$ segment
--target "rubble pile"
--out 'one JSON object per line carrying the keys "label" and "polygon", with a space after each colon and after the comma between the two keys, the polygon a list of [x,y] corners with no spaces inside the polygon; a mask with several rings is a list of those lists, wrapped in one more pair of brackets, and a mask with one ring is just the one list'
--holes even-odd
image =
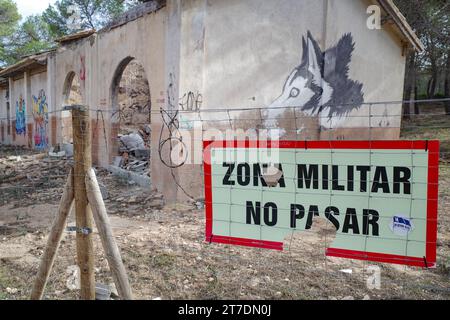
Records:
{"label": "rubble pile", "polygon": [[132,180],[123,180],[104,169],[97,169],[97,175],[101,181],[101,186],[103,197],[109,213],[114,214],[140,215],[148,210],[161,209],[166,205],[163,195],[159,193],[155,189],[151,190],[146,188],[141,187]]}
{"label": "rubble pile", "polygon": [[[18,147],[14,147],[15,155],[6,155],[9,149],[0,145],[0,205],[11,205],[15,207],[26,207],[40,203],[57,204],[60,200],[70,169],[73,165],[73,158],[62,155],[60,149],[54,148],[48,153],[40,153],[25,149],[18,152]],[[136,182],[118,177],[111,173],[106,169],[97,168],[96,172],[104,200],[109,214],[141,215],[148,211],[161,210],[166,204],[162,195],[155,190],[139,186]],[[127,164],[130,166],[132,162]]]}
{"label": "rubble pile", "polygon": [[119,150],[119,156],[115,157],[113,165],[128,171],[131,171],[140,175],[150,176],[150,148],[146,142],[150,140],[151,129],[149,125],[145,125],[139,130],[126,134],[122,134],[117,137],[120,143]]}
{"label": "rubble pile", "polygon": [[7,156],[0,159],[0,185],[1,191],[0,201],[7,204],[10,199],[22,199],[23,202],[30,202],[56,200],[61,197],[62,190],[68,175],[71,166],[67,158],[56,158],[50,157],[45,153],[40,153],[36,154],[28,154],[12,156]]}

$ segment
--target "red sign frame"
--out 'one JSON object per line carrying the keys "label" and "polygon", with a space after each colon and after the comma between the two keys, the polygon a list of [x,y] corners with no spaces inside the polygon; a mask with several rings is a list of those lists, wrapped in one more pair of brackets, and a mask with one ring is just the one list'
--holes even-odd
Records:
{"label": "red sign frame", "polygon": [[426,256],[422,258],[340,249],[328,248],[325,255],[329,256],[386,263],[405,265],[428,268],[436,267],[437,220],[438,214],[438,191],[439,169],[439,141],[404,141],[273,141],[204,141],[204,164],[206,223],[206,241],[210,243],[217,243],[269,249],[282,251],[284,244],[280,242],[276,242],[221,236],[217,236],[212,233],[213,209],[211,166],[211,148],[261,148],[300,149],[351,149],[360,150],[364,149],[409,150],[428,150],[427,224],[426,247]]}

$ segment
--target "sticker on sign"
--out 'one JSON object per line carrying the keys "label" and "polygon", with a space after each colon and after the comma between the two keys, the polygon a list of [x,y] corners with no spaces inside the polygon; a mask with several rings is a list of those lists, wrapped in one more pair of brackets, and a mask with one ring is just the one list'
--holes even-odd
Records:
{"label": "sticker on sign", "polygon": [[291,141],[260,142],[256,141],[205,141],[204,146],[204,163],[206,210],[206,241],[217,243],[283,250],[285,238],[295,232],[311,230],[316,216],[325,218],[336,230],[336,238],[326,252],[329,256],[432,268],[436,266],[437,212],[439,164],[439,141],[319,141],[315,142]]}

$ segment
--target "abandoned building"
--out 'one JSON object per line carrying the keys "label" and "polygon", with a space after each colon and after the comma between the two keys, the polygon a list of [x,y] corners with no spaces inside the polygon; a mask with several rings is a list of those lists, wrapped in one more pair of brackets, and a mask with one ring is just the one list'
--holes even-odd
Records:
{"label": "abandoned building", "polygon": [[[200,126],[204,129],[232,126],[237,129],[270,128],[279,139],[397,139],[400,133],[401,104],[370,104],[379,102],[403,100],[406,49],[422,50],[422,44],[391,0],[287,0],[271,1],[249,0],[169,0],[147,2],[98,31],[84,31],[59,39],[57,49],[30,56],[0,71],[0,143],[25,146],[45,150],[53,146],[71,143],[71,113],[63,110],[64,105],[81,104],[89,106],[91,110],[94,164],[105,167],[114,164],[120,154],[120,136],[141,130],[149,148],[149,170],[142,173],[150,177],[152,186],[162,192],[169,201],[184,199],[185,195],[172,178],[196,197],[203,197],[201,164],[189,164],[173,169],[164,165],[159,157],[160,133],[165,124],[159,110],[181,109],[178,119],[181,129],[190,130]],[[381,8],[381,29],[368,28],[368,9],[372,4]],[[301,107],[301,117],[288,107]],[[190,152],[199,152],[193,145]]]}

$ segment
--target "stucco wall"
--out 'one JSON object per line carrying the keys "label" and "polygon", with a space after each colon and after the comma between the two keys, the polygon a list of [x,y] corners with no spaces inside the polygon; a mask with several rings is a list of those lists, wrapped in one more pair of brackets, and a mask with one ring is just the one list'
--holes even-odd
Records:
{"label": "stucco wall", "polygon": [[8,126],[10,126],[10,124],[8,121],[7,109],[6,105],[7,101],[6,102],[6,97],[8,90],[7,88],[0,88],[0,139],[0,143],[7,144],[11,143],[10,137],[8,135]]}
{"label": "stucco wall", "polygon": [[[48,132],[50,145],[62,142],[61,123],[61,109],[65,103],[69,75],[74,72],[80,80],[82,103],[90,106],[93,132],[93,158],[95,163],[104,166],[109,165],[114,155],[114,143],[118,131],[117,122],[112,116],[117,107],[114,97],[114,86],[128,60],[135,59],[144,67],[150,88],[152,111],[152,182],[169,200],[185,198],[184,193],[177,187],[171,176],[171,171],[161,163],[158,153],[159,135],[162,125],[159,108],[174,108],[197,112],[180,115],[181,129],[204,129],[217,128],[252,129],[275,125],[283,139],[390,139],[399,137],[401,105],[370,105],[366,103],[402,99],[405,58],[402,54],[401,42],[387,30],[369,30],[366,25],[368,0],[280,0],[276,1],[242,0],[168,0],[166,7],[120,26],[61,47],[49,55],[47,66],[48,82],[45,74],[29,75],[11,82],[11,120],[15,119],[16,102],[21,94],[26,98],[27,123],[32,123],[32,96],[44,90],[50,112]],[[343,60],[342,55],[336,58],[329,49],[342,42],[345,34],[350,34],[355,49],[348,56],[348,75],[338,75],[345,81],[357,83],[352,90],[364,97],[364,103],[348,112],[339,122],[326,122],[326,110],[306,118],[280,106],[290,106],[284,88],[286,80],[311,51],[325,53],[325,73],[333,74],[333,63]],[[203,195],[201,165],[195,164],[172,171],[176,178],[195,198]],[[198,163],[202,156],[202,139],[209,139],[208,135],[194,137],[190,131],[190,158]],[[321,75],[325,80],[318,81],[325,93],[333,88],[332,80]],[[27,145],[34,142],[29,136],[15,136],[14,143]],[[277,119],[269,125],[262,117]],[[163,138],[167,137],[168,131],[164,129]],[[240,108],[253,109],[241,112]]]}
{"label": "stucco wall", "polygon": [[[399,137],[401,104],[377,105],[368,102],[397,101],[402,100],[405,58],[402,54],[402,43],[388,30],[370,30],[367,26],[369,1],[345,0],[289,0],[271,1],[249,0],[192,0],[182,2],[182,29],[180,67],[180,104],[185,105],[186,94],[200,95],[201,105],[194,105],[194,113],[182,115],[182,128],[189,129],[196,127],[201,130],[216,128],[223,131],[228,128],[248,130],[267,126],[263,118],[279,117],[275,124],[284,132],[281,139],[395,139]],[[345,34],[350,34],[354,47],[349,65],[348,80],[363,84],[359,91],[365,103],[354,108],[338,121],[328,121],[327,109],[311,118],[302,118],[304,114],[281,108],[262,116],[260,111],[225,111],[244,108],[263,108],[277,106],[287,78],[302,62],[303,51],[302,36],[307,40],[308,31],[323,52],[337,45]],[[196,197],[201,197],[202,173],[199,166],[187,165],[180,170],[182,184]],[[201,158],[201,141],[196,140],[190,151],[193,158]],[[336,59],[331,52],[326,52],[325,59]],[[325,72],[333,73],[333,68],[325,64]]]}
{"label": "stucco wall", "polygon": [[[12,131],[12,140],[14,144],[19,145],[29,146],[29,141],[27,135],[29,131],[28,124],[31,124],[31,119],[30,98],[27,97],[25,84],[26,82],[25,77],[18,79],[10,81],[10,95],[11,109]],[[22,100],[22,106],[25,106],[25,126],[19,125],[19,119],[24,116],[22,114],[19,118],[19,113],[17,109]]]}
{"label": "stucco wall", "polygon": [[[180,63],[180,97],[189,92],[200,92],[203,96],[203,109],[263,107],[268,106],[281,94],[286,79],[294,68],[300,64],[303,50],[302,39],[309,30],[323,51],[337,44],[344,34],[351,33],[355,46],[350,65],[349,78],[363,83],[364,103],[372,102],[401,100],[403,87],[404,61],[400,40],[385,30],[369,30],[366,26],[368,1],[342,0],[282,0],[278,1],[240,0],[194,0],[183,2],[181,54]],[[340,125],[347,127],[368,126],[368,108],[361,108],[359,112],[349,114],[350,118],[356,115],[365,115],[367,118],[351,119]],[[389,115],[399,114],[390,107]]]}
{"label": "stucco wall", "polygon": [[[148,14],[138,19],[121,26],[94,35],[63,47],[50,57],[49,65],[52,69],[53,110],[60,110],[65,102],[65,88],[70,84],[67,80],[70,73],[74,71],[80,80],[81,87],[82,103],[88,105],[91,109],[91,124],[93,135],[93,160],[97,165],[106,166],[110,165],[114,156],[114,145],[117,139],[118,125],[112,113],[119,108],[114,98],[114,85],[120,78],[121,73],[130,59],[136,59],[144,68],[149,83],[152,109],[152,149],[151,168],[153,185],[170,198],[175,198],[177,190],[167,178],[169,173],[168,169],[162,166],[158,157],[159,133],[161,126],[161,118],[157,112],[161,107],[165,107],[166,102],[167,72],[166,73],[168,59],[166,37],[166,31],[170,22],[167,17],[167,8],[162,8],[156,12]],[[62,141],[61,130],[58,130],[57,141]],[[61,126],[61,114],[58,114],[57,127]],[[177,62],[179,55],[175,55]],[[101,113],[96,112],[101,109]]]}

